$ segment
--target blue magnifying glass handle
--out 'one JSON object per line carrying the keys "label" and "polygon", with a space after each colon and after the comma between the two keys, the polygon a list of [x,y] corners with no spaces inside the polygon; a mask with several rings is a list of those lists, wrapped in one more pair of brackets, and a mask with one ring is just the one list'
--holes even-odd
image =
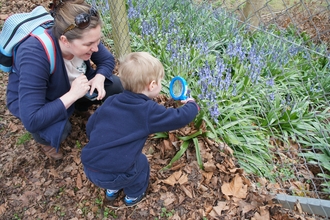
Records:
{"label": "blue magnifying glass handle", "polygon": [[171,97],[175,100],[186,100],[187,98],[187,83],[185,79],[179,76],[176,76],[171,80],[169,88]]}

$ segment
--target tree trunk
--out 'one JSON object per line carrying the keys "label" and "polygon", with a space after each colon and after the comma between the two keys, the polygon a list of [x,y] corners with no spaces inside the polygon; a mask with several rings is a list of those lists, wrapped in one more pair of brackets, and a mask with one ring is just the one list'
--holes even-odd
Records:
{"label": "tree trunk", "polygon": [[255,28],[259,26],[260,18],[260,9],[264,8],[265,0],[247,0],[243,9],[243,11],[240,11],[240,21],[242,22],[241,25],[244,23],[248,23],[250,26],[249,30],[254,30]]}
{"label": "tree trunk", "polygon": [[131,52],[129,32],[128,23],[127,17],[126,4],[124,0],[108,0],[108,2],[110,6],[110,13],[112,28],[112,32],[114,43],[115,51],[115,55],[118,59],[119,58]]}

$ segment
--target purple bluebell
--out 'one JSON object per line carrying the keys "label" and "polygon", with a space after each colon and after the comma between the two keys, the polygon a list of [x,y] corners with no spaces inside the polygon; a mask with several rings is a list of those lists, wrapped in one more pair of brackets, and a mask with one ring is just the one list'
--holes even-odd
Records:
{"label": "purple bluebell", "polygon": [[269,99],[270,101],[274,101],[275,99],[275,94],[274,93],[270,93],[269,95]]}
{"label": "purple bluebell", "polygon": [[99,2],[95,0],[92,0],[88,2],[99,10],[101,14],[106,14],[108,13],[110,8],[109,6],[109,2],[107,1],[103,1]]}
{"label": "purple bluebell", "polygon": [[262,51],[257,51],[256,45],[254,43],[250,49],[250,50],[247,57],[249,62],[247,65],[248,73],[249,76],[251,80],[251,82],[256,83],[259,81],[259,78],[261,74],[261,72],[265,65],[265,62],[263,58],[264,55]]}
{"label": "purple bluebell", "polygon": [[220,115],[219,107],[217,105],[213,104],[209,109],[209,112],[212,120],[217,124],[218,122],[218,118]]}
{"label": "purple bluebell", "polygon": [[226,76],[224,80],[224,88],[227,92],[231,84],[231,73],[230,72],[226,72]]}
{"label": "purple bluebell", "polygon": [[177,28],[176,27],[176,23],[175,22],[177,18],[176,18],[175,14],[171,14],[170,17],[168,28],[170,30]]}
{"label": "purple bluebell", "polygon": [[301,49],[297,46],[293,45],[291,45],[288,50],[288,54],[289,52],[290,56],[294,56],[298,54],[300,50]]}
{"label": "purple bluebell", "polygon": [[310,53],[308,51],[304,51],[303,55],[303,59],[304,58],[307,60],[311,60],[312,59]]}
{"label": "purple bluebell", "polygon": [[241,37],[237,36],[234,42],[230,42],[227,47],[226,52],[230,57],[239,57],[237,58],[241,61],[243,61],[246,57],[245,53],[246,55],[245,48],[243,46],[243,41]]}
{"label": "purple bluebell", "polygon": [[199,50],[202,55],[207,55],[209,51],[208,44],[209,43],[205,42],[202,41],[200,39],[196,45],[196,48]]}
{"label": "purple bluebell", "polygon": [[236,95],[237,91],[236,90],[236,85],[232,88],[235,90],[232,94],[228,94],[227,92],[232,83],[231,75],[230,70],[219,55],[218,57],[217,55],[215,64],[211,66],[207,60],[205,62],[202,68],[201,67],[197,73],[196,72],[198,79],[197,83],[200,87],[200,94],[198,98],[204,101],[208,109],[208,111],[212,119],[217,123],[220,113],[219,113],[217,100],[219,100],[219,96],[227,96]]}
{"label": "purple bluebell", "polygon": [[158,27],[157,26],[156,22],[152,21],[147,22],[149,21],[144,20],[143,22],[142,20],[141,29],[142,27],[141,33],[142,37],[148,39],[150,37],[155,37],[157,32]]}
{"label": "purple bluebell", "polygon": [[273,87],[275,83],[274,84],[274,79],[273,78],[269,78],[268,80],[267,78],[266,85],[272,87]]}
{"label": "purple bluebell", "polygon": [[128,0],[127,2],[128,6],[128,18],[131,19],[135,19],[139,18],[140,14],[140,13],[136,8],[135,9],[133,5],[132,0]]}
{"label": "purple bluebell", "polygon": [[179,53],[177,49],[176,48],[172,48],[171,52],[170,50],[171,54],[170,61],[177,61],[179,58]]}
{"label": "purple bluebell", "polygon": [[164,48],[168,51],[171,51],[172,50],[172,46],[173,42],[172,44],[172,38],[168,38],[167,41],[166,48]]}

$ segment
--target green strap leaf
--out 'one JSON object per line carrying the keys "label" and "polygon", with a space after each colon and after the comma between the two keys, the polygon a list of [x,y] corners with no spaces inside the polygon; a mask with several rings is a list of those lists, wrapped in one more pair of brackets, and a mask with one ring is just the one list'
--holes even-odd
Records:
{"label": "green strap leaf", "polygon": [[198,136],[199,135],[201,135],[203,133],[202,130],[198,130],[198,131],[188,136],[180,137],[177,138],[184,141],[187,141]]}
{"label": "green strap leaf", "polygon": [[171,160],[169,164],[160,170],[166,170],[170,168],[173,164],[175,162],[180,159],[183,154],[184,154],[187,149],[189,145],[189,141],[184,141],[180,147],[180,149],[176,154]]}
{"label": "green strap leaf", "polygon": [[193,137],[194,147],[195,145],[196,156],[197,162],[201,170],[202,168],[203,170],[203,162],[202,157],[200,151],[198,140],[199,139],[195,137],[194,139]]}

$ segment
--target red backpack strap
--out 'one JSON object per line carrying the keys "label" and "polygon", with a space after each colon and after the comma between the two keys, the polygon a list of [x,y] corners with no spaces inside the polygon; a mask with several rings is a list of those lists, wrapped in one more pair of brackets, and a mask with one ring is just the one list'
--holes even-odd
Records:
{"label": "red backpack strap", "polygon": [[43,46],[47,56],[50,63],[50,74],[53,74],[56,68],[56,51],[54,42],[52,38],[47,31],[43,26],[38,26],[31,34],[31,35],[39,40]]}

